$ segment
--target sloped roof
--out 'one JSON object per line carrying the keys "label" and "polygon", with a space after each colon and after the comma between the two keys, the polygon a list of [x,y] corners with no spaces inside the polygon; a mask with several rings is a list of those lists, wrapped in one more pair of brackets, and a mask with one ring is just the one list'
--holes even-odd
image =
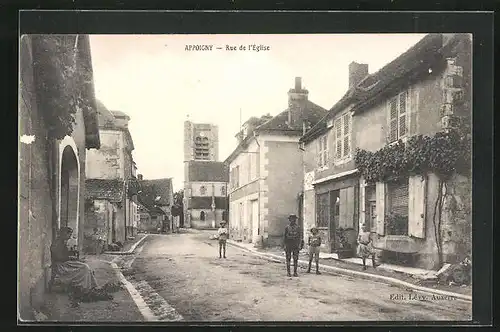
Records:
{"label": "sloped roof", "polygon": [[[202,209],[211,210],[212,204],[212,198],[210,197],[192,197],[191,196],[189,205],[190,209]],[[216,197],[214,198],[215,208],[218,209],[226,209],[227,207],[227,198],[223,197]]]}
{"label": "sloped roof", "polygon": [[[278,130],[281,131],[294,131],[302,133],[302,125],[303,125],[301,121],[294,123],[291,125],[288,124],[288,115],[289,109],[285,110],[256,128],[256,131]],[[327,110],[316,104],[308,100],[307,99],[305,108],[302,110],[301,119],[305,120],[313,124],[314,124],[324,117],[327,111]]]}
{"label": "sloped roof", "polygon": [[162,178],[164,179],[143,180],[139,180],[141,187],[141,193],[138,194],[138,198],[139,202],[149,209],[153,209],[155,205],[162,206],[170,206],[173,202],[173,195],[172,178]]}
{"label": "sloped roof", "polygon": [[376,72],[367,76],[354,87],[348,90],[345,94],[330,110],[326,116],[301,138],[301,142],[309,142],[323,133],[327,130],[326,125],[327,121],[332,118],[339,112],[349,105],[353,105],[352,111],[356,113],[365,109],[368,105],[393,92],[394,88],[400,88],[402,84],[407,84],[412,80],[417,80],[425,74],[429,74],[428,69],[434,65],[444,63],[445,57],[443,56],[455,42],[461,39],[462,34],[428,34],[408,50]]}
{"label": "sloped roof", "polygon": [[114,127],[115,118],[111,111],[107,109],[105,105],[99,100],[97,98],[96,103],[99,122],[99,127],[103,127],[110,128]]}
{"label": "sloped roof", "polygon": [[130,119],[130,117],[125,113],[121,111],[117,110],[112,110],[111,112],[114,117],[119,118],[123,118]]}
{"label": "sloped roof", "polygon": [[[256,127],[255,132],[269,132],[278,131],[280,134],[285,135],[301,136],[303,132],[303,121],[299,121],[291,125],[288,124],[288,115],[289,109],[287,109]],[[306,102],[306,106],[302,111],[301,120],[306,120],[312,126],[316,125],[319,121],[325,117],[328,111],[322,107],[308,100]],[[240,152],[246,148],[253,136],[247,136],[242,140],[231,154],[226,158],[225,163],[229,164]],[[265,117],[264,115],[261,119]]]}
{"label": "sloped roof", "polygon": [[208,161],[188,161],[188,177],[189,181],[214,182],[229,182],[229,172],[227,166],[224,162]]}
{"label": "sloped roof", "polygon": [[86,179],[85,184],[86,188],[85,193],[85,197],[91,199],[104,199],[108,200],[112,202],[121,202],[123,198],[124,190],[124,184],[122,180],[110,179]]}

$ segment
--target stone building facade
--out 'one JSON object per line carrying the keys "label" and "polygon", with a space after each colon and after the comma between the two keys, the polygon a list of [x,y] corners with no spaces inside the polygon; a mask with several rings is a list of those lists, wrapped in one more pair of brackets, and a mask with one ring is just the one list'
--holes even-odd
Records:
{"label": "stone building facade", "polygon": [[[61,226],[73,227],[75,237],[68,242],[78,250],[82,250],[85,219],[84,213],[85,167],[87,149],[98,149],[100,145],[98,130],[89,39],[87,35],[23,35],[20,40],[19,135],[19,216],[18,258],[19,262],[18,279],[18,315],[21,320],[33,320],[32,311],[40,308],[43,303],[51,267],[50,247]],[[70,116],[74,119],[73,123],[65,122]]]}
{"label": "stone building facade", "polygon": [[137,211],[137,197],[138,185],[135,173],[136,169],[132,154],[134,147],[132,137],[128,128],[129,117],[121,111],[109,111],[101,102],[97,101],[98,107],[101,149],[89,152],[87,158],[86,177],[89,184],[86,194],[86,212],[90,221],[86,226],[86,232],[89,237],[95,227],[101,233],[106,243],[119,242],[123,243],[127,237],[134,236],[137,230],[137,222],[139,218]]}
{"label": "stone building facade", "polygon": [[[471,39],[469,35],[459,34],[429,34],[407,51],[375,73],[369,75],[367,66],[351,66],[351,70],[364,71],[350,76],[358,81],[352,83],[343,98],[333,106],[327,117],[302,137],[304,153],[304,219],[308,221],[306,229],[314,225],[319,226],[327,240],[323,250],[329,252],[353,251],[356,245],[355,238],[361,226],[366,225],[371,231],[375,247],[380,251],[382,258],[389,257],[398,262],[425,268],[437,268],[439,262],[433,215],[439,192],[437,175],[431,172],[380,182],[368,182],[360,173],[354,159],[357,148],[371,152],[397,144],[417,135],[433,136],[448,129],[453,118],[471,119]],[[471,249],[471,178],[457,173],[447,180],[441,231],[444,260],[453,263],[469,254]],[[393,227],[391,214],[401,216],[401,227],[396,232]]]}
{"label": "stone building facade", "polygon": [[[302,87],[301,78],[296,78],[295,85],[288,93],[288,108],[274,117],[266,115],[260,118],[250,118],[244,125],[242,130],[236,136],[239,141],[238,145],[225,162],[229,167],[230,171],[229,182],[229,217],[230,237],[239,241],[251,242],[257,245],[272,246],[281,245],[283,233],[288,221],[288,215],[293,213],[301,216],[303,179],[302,174],[302,155],[299,149],[299,140],[307,128],[315,124],[326,114],[326,110],[308,100],[308,91]],[[299,218],[299,224],[304,219]]]}

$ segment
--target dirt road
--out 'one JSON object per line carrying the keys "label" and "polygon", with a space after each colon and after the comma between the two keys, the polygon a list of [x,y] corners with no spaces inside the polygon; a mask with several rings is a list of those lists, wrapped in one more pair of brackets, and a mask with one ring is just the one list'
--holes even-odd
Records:
{"label": "dirt road", "polygon": [[158,235],[148,236],[142,249],[133,262],[127,277],[141,282],[145,281],[187,321],[349,321],[372,320],[394,321],[447,320],[471,320],[471,304],[454,299],[444,298],[434,298],[374,281],[360,280],[348,276],[306,274],[304,270],[299,269],[299,278],[287,278],[283,263],[274,263],[254,256],[229,245],[227,259],[219,259],[218,254],[217,242],[209,239],[209,232],[186,234]]}

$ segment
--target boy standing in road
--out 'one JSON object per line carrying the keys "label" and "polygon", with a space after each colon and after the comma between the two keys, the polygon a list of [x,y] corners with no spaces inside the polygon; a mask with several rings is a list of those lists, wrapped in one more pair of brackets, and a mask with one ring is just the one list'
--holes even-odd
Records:
{"label": "boy standing in road", "polygon": [[312,235],[308,238],[309,252],[309,264],[308,268],[307,273],[310,273],[313,258],[315,259],[316,265],[316,274],[321,274],[319,271],[319,260],[320,246],[322,241],[317,228],[316,227],[312,227],[310,231]]}
{"label": "boy standing in road", "polygon": [[284,243],[286,258],[287,276],[291,277],[290,268],[290,263],[291,257],[293,254],[294,267],[294,271],[293,276],[298,277],[297,271],[299,251],[303,248],[304,242],[301,237],[301,232],[299,227],[296,223],[297,217],[295,214],[291,214],[288,219],[290,223],[285,229],[284,238]]}
{"label": "boy standing in road", "polygon": [[224,221],[220,222],[220,226],[217,233],[219,242],[219,258],[226,258],[226,242],[228,238],[228,230],[226,227],[226,223],[227,222]]}

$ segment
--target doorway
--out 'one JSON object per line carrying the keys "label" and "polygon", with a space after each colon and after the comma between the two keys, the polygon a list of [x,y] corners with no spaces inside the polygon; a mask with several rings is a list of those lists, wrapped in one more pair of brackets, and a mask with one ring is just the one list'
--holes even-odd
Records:
{"label": "doorway", "polygon": [[259,219],[259,209],[258,200],[252,200],[251,203],[251,216],[250,220],[252,232],[252,242],[255,242],[260,234]]}
{"label": "doorway", "polygon": [[73,231],[73,237],[74,245],[78,245],[78,220],[79,188],[79,183],[78,164],[76,156],[71,146],[66,146],[63,151],[61,158],[60,189],[60,210],[59,227],[70,227]]}
{"label": "doorway", "polygon": [[339,226],[340,212],[340,190],[330,191],[330,211],[329,215],[330,217],[329,221],[329,225],[330,251],[333,252],[337,247],[337,236],[336,232]]}

